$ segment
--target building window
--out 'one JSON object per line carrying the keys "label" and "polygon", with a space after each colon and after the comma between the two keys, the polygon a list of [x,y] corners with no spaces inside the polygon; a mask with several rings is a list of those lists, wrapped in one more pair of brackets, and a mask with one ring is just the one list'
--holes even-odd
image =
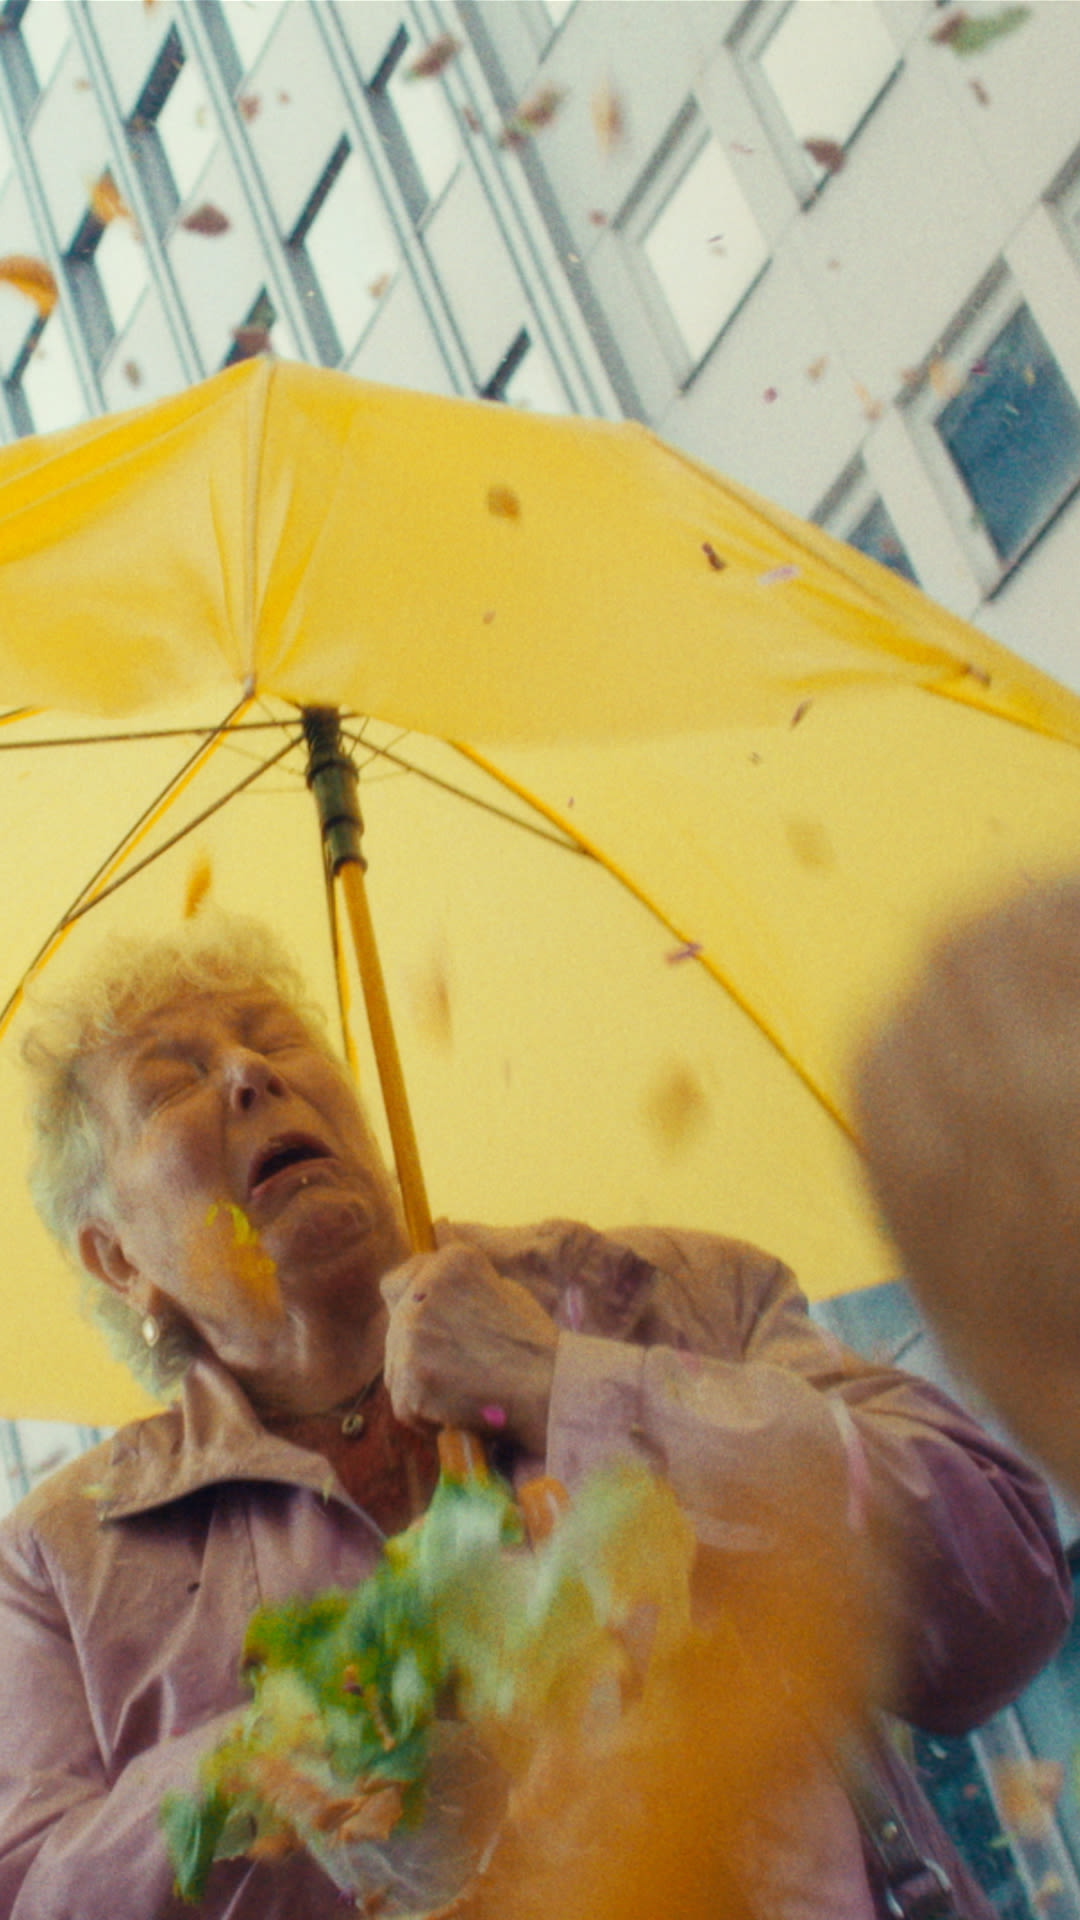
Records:
{"label": "building window", "polygon": [[1050,195],[1049,199],[1065,237],[1076,258],[1080,261],[1080,153],[1073,157],[1063,177]]}
{"label": "building window", "polygon": [[205,168],[217,138],[215,122],[198,67],[187,59],[176,26],[169,31],[128,124],[128,139],[159,234],[164,233]]}
{"label": "building window", "polygon": [[534,341],[526,328],[522,328],[511,343],[491,378],[479,391],[481,398],[502,402],[520,410],[561,415],[571,411],[566,392],[550,356],[540,344]]}
{"label": "building window", "polygon": [[397,243],[377,187],[343,135],[335,148],[285,247],[307,315],[322,364],[337,365],[353,350],[392,284],[398,262]]}
{"label": "building window", "polygon": [[1027,305],[1021,303],[973,364],[959,392],[940,409],[933,424],[971,500],[980,523],[1003,567],[1011,565],[1026,551],[1080,482],[1080,408]]}
{"label": "building window", "polygon": [[22,22],[31,0],[6,0],[0,11],[0,53],[15,105],[21,121],[26,123],[36,104],[40,89],[26,40],[22,31]]}
{"label": "building window", "polygon": [[692,105],[683,113],[616,224],[629,240],[645,298],[681,379],[687,380],[705,358],[768,264],[769,248],[718,139],[702,131],[697,110]]}
{"label": "building window", "polygon": [[748,9],[731,42],[751,91],[797,194],[805,202],[812,198],[828,178],[844,164],[847,149],[899,66],[899,52],[876,0],[860,0],[858,5],[835,6],[820,0],[766,0],[764,5]]}
{"label": "building window", "polygon": [[64,259],[68,282],[90,356],[96,366],[100,366],[112,345],[116,331],[109,308],[96,256],[106,227],[92,210],[88,210]]}
{"label": "building window", "polygon": [[457,170],[462,150],[459,125],[438,79],[416,80],[409,68],[419,49],[410,39],[407,27],[400,26],[368,88],[369,101],[381,139],[387,151],[412,220],[418,222],[431,204],[440,196]]}
{"label": "building window", "polygon": [[88,413],[86,398],[60,314],[55,312],[49,319],[33,327],[22,352],[4,382],[12,416],[19,434],[57,430],[85,419]]}
{"label": "building window", "polygon": [[0,52],[20,119],[25,123],[29,118],[40,94],[48,84],[67,46],[71,31],[67,7],[63,0],[7,0],[0,8]]}
{"label": "building window", "polygon": [[235,91],[258,60],[291,0],[196,0],[223,76],[230,91]]}
{"label": "building window", "polygon": [[825,530],[914,584],[918,584],[917,576],[887,506],[860,460],[842,476],[814,517]]}

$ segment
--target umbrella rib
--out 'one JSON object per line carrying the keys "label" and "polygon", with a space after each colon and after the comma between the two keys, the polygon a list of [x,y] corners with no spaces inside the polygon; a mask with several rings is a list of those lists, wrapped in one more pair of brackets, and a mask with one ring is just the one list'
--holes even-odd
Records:
{"label": "umbrella rib", "polygon": [[88,899],[82,896],[60,921],[59,929],[66,929],[101,901],[108,897],[174,847],[294,749],[297,742],[290,740],[274,754],[259,763],[227,792],[196,815],[173,835]]}
{"label": "umbrella rib", "polygon": [[[291,724],[299,728],[299,723],[283,720],[241,721],[234,725],[229,718],[212,726],[195,726],[140,730],[118,733],[50,737],[27,740],[0,740],[0,750],[13,752],[41,748],[90,746],[132,743],[139,744],[149,740],[196,737],[202,744],[214,740],[219,734],[226,733],[230,736],[249,731],[280,731]],[[28,708],[0,716],[1,725],[41,710]]]}
{"label": "umbrella rib", "polygon": [[[351,737],[351,744],[362,744],[372,756],[387,760],[403,772],[414,776],[512,826],[535,835],[567,852],[586,857],[596,857],[588,845],[580,839],[563,832],[554,832],[535,821],[526,820],[466,790],[395,753],[392,749],[373,745],[370,741]],[[484,771],[492,774],[503,785],[510,788],[510,783],[477,756],[474,763]],[[545,811],[523,790],[511,789],[537,812]],[[557,817],[551,814],[550,819],[553,825],[558,825]]]}
{"label": "umbrella rib", "polygon": [[679,926],[635,880],[600,848],[567,823],[553,810],[466,743],[452,742],[457,752],[560,828],[576,842],[580,851],[590,857],[639,902],[680,944],[693,949],[693,957],[727,994],[776,1051],[850,1142],[858,1144],[851,1126],[829,1095],[747,998],[732,978],[707,954],[699,948],[691,933]]}
{"label": "umbrella rib", "polygon": [[[101,876],[109,871],[197,770],[199,766],[222,742],[235,715],[244,711],[249,702],[245,700],[238,703],[207,739],[202,740],[99,866],[39,948],[0,1010],[0,1038],[5,1033],[22,999],[27,985],[34,978],[73,924],[93,906],[200,823],[198,819],[118,879],[87,898]],[[271,765],[295,746],[291,739],[266,765]],[[245,778],[234,791],[238,791],[259,775],[261,768]]]}

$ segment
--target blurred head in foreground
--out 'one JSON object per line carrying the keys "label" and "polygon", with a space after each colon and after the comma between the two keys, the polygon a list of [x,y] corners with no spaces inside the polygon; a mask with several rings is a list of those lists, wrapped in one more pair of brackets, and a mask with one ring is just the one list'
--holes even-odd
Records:
{"label": "blurred head in foreground", "polygon": [[1080,1498],[1080,878],[1066,878],[1031,889],[950,933],[931,953],[916,984],[871,1045],[857,1068],[857,1114],[871,1185],[904,1261],[906,1275],[953,1362],[984,1394],[1021,1440]]}

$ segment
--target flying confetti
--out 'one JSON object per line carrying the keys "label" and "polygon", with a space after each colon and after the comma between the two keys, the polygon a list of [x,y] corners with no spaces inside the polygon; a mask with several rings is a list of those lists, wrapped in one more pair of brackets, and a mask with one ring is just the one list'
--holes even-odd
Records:
{"label": "flying confetti", "polygon": [[951,15],[928,36],[933,43],[948,46],[958,55],[965,56],[979,52],[999,38],[1015,30],[1026,21],[1031,11],[1030,6],[1021,4],[1003,7],[995,14],[975,18],[962,9]]}
{"label": "flying confetti", "polygon": [[406,77],[413,80],[437,77],[456,58],[462,47],[462,42],[450,33],[442,33],[425,47],[405,69]]}
{"label": "flying confetti", "polygon": [[106,170],[88,189],[88,203],[95,216],[104,226],[119,218],[126,218],[134,224],[132,212],[121,194],[111,173]]}
{"label": "flying confetti", "polygon": [[620,97],[606,80],[595,90],[590,103],[590,112],[598,146],[605,155],[611,153],[624,139],[626,131],[625,116]]}
{"label": "flying confetti", "polygon": [[0,258],[0,282],[7,284],[33,302],[43,316],[48,317],[55,308],[59,296],[55,277],[45,263],[31,256],[15,254]]}
{"label": "flying confetti", "polygon": [[844,148],[838,143],[830,139],[813,137],[804,140],[802,144],[807,152],[814,161],[828,172],[834,174],[842,170],[846,164],[846,154]]}

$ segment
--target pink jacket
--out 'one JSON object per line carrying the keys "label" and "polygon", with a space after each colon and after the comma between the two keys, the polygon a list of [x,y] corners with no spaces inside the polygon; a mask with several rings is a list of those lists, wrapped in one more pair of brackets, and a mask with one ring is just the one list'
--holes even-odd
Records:
{"label": "pink jacket", "polygon": [[[444,1228],[441,1235],[480,1243],[503,1272],[527,1285],[561,1327],[549,1429],[548,1468],[572,1486],[591,1466],[625,1453],[662,1467],[711,1550],[738,1557],[787,1549],[793,1507],[839,1545],[853,1522],[871,1530],[879,1576],[878,1606],[898,1653],[895,1696],[879,1704],[931,1731],[956,1733],[979,1723],[1017,1693],[1053,1653],[1069,1621],[1069,1584],[1045,1489],[1031,1472],[934,1388],[893,1369],[847,1360],[811,1325],[790,1273],[757,1250],[705,1234],[633,1228],[606,1237],[567,1222],[526,1229]],[[255,1606],[362,1580],[376,1562],[380,1532],[332,1477],[323,1458],[264,1432],[233,1379],[213,1362],[192,1366],[178,1404],[126,1429],[42,1483],[0,1529],[0,1920],[179,1920],[155,1812],[166,1789],[192,1786],[198,1755],[224,1731],[245,1697],[236,1669],[246,1622]],[[770,1866],[748,1902],[763,1920],[868,1920],[886,1910],[865,1866],[854,1816],[825,1764],[799,1806],[763,1810]],[[342,1898],[304,1857],[278,1864],[220,1863],[201,1911],[220,1920],[336,1920]],[[919,1838],[955,1877],[958,1910],[971,1920],[992,1920],[989,1906],[966,1879],[913,1783],[883,1749],[880,1758]]]}

